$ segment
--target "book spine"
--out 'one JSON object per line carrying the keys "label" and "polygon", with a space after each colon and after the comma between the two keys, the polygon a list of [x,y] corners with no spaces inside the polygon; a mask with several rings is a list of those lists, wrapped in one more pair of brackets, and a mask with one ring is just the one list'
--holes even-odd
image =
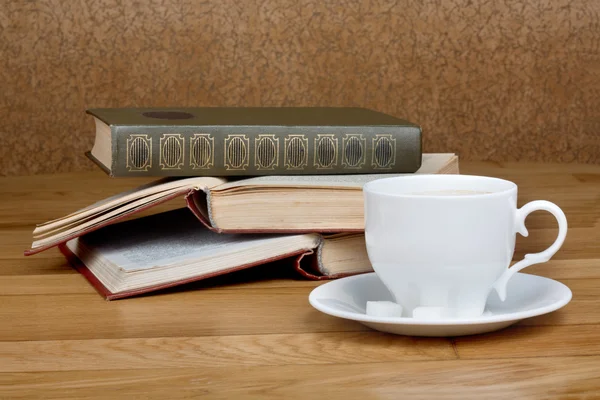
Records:
{"label": "book spine", "polygon": [[421,166],[421,128],[412,126],[358,127],[333,127],[329,126],[309,127],[242,126],[228,127],[221,126],[205,127],[181,126],[174,127],[162,126],[116,126],[113,138],[113,155],[112,176],[239,176],[392,173],[413,173]]}

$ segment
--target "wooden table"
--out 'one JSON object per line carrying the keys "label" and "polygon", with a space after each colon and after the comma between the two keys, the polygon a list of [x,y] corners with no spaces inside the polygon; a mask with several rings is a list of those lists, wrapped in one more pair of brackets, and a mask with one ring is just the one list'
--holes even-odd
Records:
{"label": "wooden table", "polygon": [[[411,397],[426,398],[600,398],[600,166],[471,163],[461,162],[461,172],[501,177],[515,181],[520,187],[519,205],[538,198],[553,201],[563,208],[570,224],[566,242],[551,262],[526,271],[560,280],[572,289],[574,298],[563,310],[522,322],[503,331],[479,336],[450,338],[425,338],[394,336],[369,330],[360,324],[330,317],[312,309],[306,298],[318,283],[299,280],[282,269],[269,266],[230,277],[219,278],[150,296],[107,302],[79,275],[68,266],[56,249],[25,258],[21,253],[29,246],[33,225],[59,216],[142,182],[134,179],[110,180],[102,172],[48,176],[0,178],[0,398],[43,397],[54,398],[114,397],[174,399],[204,395],[221,398],[405,398]],[[528,218],[529,238],[518,237],[515,258],[546,248],[556,237],[556,221],[549,215],[538,211]]]}

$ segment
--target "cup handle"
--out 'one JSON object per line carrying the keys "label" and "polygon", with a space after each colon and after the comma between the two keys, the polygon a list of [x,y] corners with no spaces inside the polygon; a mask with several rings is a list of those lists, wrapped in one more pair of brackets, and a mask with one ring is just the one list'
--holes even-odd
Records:
{"label": "cup handle", "polygon": [[525,219],[531,212],[541,210],[550,212],[558,221],[558,236],[552,245],[542,252],[525,255],[524,259],[516,263],[511,267],[506,270],[494,284],[493,287],[497,292],[501,301],[505,301],[506,297],[506,289],[509,279],[517,272],[528,266],[535,264],[547,262],[559,249],[565,240],[568,226],[566,217],[562,210],[556,205],[548,201],[539,200],[527,203],[521,208],[517,210],[515,219],[516,231],[526,238],[529,232],[525,226]]}

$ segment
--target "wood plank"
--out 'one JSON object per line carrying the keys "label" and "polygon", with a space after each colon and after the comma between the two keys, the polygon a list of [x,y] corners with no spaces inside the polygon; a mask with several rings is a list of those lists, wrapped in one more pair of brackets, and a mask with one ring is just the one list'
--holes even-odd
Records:
{"label": "wood plank", "polygon": [[[553,259],[561,260],[565,260],[569,259],[573,260],[598,258],[598,243],[600,243],[600,227],[595,226],[591,228],[569,228],[565,242],[558,252],[554,255]],[[516,246],[513,261],[521,260],[525,254],[543,251],[553,243],[557,235],[557,229],[529,229],[529,237],[523,237],[517,234]]]}
{"label": "wood plank", "polygon": [[42,275],[46,276],[55,275],[76,274],[77,272],[67,263],[65,259],[57,250],[56,254],[52,251],[46,254],[46,257],[26,257],[7,259],[0,259],[0,277],[9,276],[37,276]]}
{"label": "wood plank", "polygon": [[326,397],[330,399],[400,398],[437,399],[488,399],[593,398],[597,392],[600,375],[600,357],[543,357],[535,359],[418,361],[324,365],[311,365],[193,368],[154,369],[15,373],[0,374],[0,398],[26,398],[42,395],[50,399],[113,398],[117,395],[123,398],[187,399],[200,396],[223,399],[234,398],[257,399],[308,399]]}
{"label": "wood plank", "polygon": [[[197,395],[219,398],[344,398],[508,398],[593,398],[600,390],[600,246],[600,166],[583,165],[461,162],[461,172],[503,177],[519,184],[519,206],[530,200],[543,199],[555,202],[566,212],[570,229],[563,247],[550,262],[528,268],[526,272],[557,279],[569,286],[575,295],[570,304],[557,312],[526,320],[510,328],[489,334],[447,339],[416,338],[382,334],[357,323],[328,316],[313,309],[306,300],[311,289],[323,283],[295,279],[286,269],[259,269],[187,285],[146,296],[106,303],[64,260],[55,248],[32,257],[22,257],[23,250],[29,247],[34,224],[53,219],[115,193],[137,186],[152,179],[109,179],[101,172],[47,176],[3,178],[0,187],[0,394],[0,398],[116,398],[188,398]],[[529,238],[518,237],[514,260],[546,248],[556,237],[556,221],[547,213],[537,212],[528,217]]]}
{"label": "wood plank", "polygon": [[539,326],[573,325],[590,324],[600,324],[600,299],[597,295],[600,289],[600,279],[562,279],[560,281],[569,287],[573,294],[573,298],[570,303],[560,310],[547,314],[527,319],[518,323],[518,325]]}
{"label": "wood plank", "polygon": [[[574,299],[584,301],[598,301],[598,293],[600,293],[600,279],[562,279],[561,282],[571,289]],[[592,308],[591,312],[600,314],[600,310],[593,310]]]}
{"label": "wood plank", "polygon": [[600,356],[600,325],[569,325],[567,326],[518,326],[509,329],[482,335],[477,335],[454,338],[455,347],[460,359],[495,359],[541,357],[572,356]]}
{"label": "wood plank", "polygon": [[456,355],[449,340],[441,338],[417,338],[389,335],[376,332],[350,332],[346,333],[328,333],[252,335],[192,338],[188,337],[168,338],[41,341],[15,342],[0,342],[0,372],[64,371],[77,370],[108,370],[197,367],[288,365],[315,365],[324,364],[456,359]]}
{"label": "wood plank", "polygon": [[573,279],[600,278],[600,259],[596,258],[597,259],[579,259],[575,260],[571,259],[552,259],[546,263],[533,265],[526,268],[523,272],[536,275],[543,276],[556,280]]}
{"label": "wood plank", "polygon": [[[60,273],[49,275],[24,275],[0,276],[0,296],[7,295],[36,295],[53,294],[57,295],[66,294],[96,294],[95,289],[79,274],[71,268],[72,274]],[[229,275],[189,284],[181,289],[175,288],[164,292],[174,292],[198,290],[204,290],[217,287],[221,290],[234,290],[278,288],[294,287],[311,289],[322,283],[297,277],[287,279],[275,278],[280,274],[274,273],[273,277],[264,275],[246,279],[231,277]]]}
{"label": "wood plank", "polygon": [[61,257],[63,257],[56,247],[32,256],[25,257],[23,253],[25,250],[29,249],[32,243],[32,235],[33,227],[24,227],[2,228],[0,226],[0,260],[4,260],[45,259],[55,259]]}
{"label": "wood plank", "polygon": [[600,312],[598,312],[600,305],[600,300],[581,300],[575,297],[570,303],[560,310],[547,314],[536,317],[529,318],[518,323],[518,325],[537,326],[576,325],[587,324],[600,324]]}
{"label": "wood plank", "polygon": [[247,334],[330,332],[368,330],[364,326],[355,322],[331,317],[314,310],[308,303],[309,288],[290,288],[231,290],[212,289],[155,294],[148,296],[108,302],[96,294],[2,296],[0,312],[0,340],[47,340],[70,339],[204,336]]}
{"label": "wood plank", "polygon": [[[42,275],[33,275],[45,264],[37,262],[30,267],[20,266],[18,262],[12,262],[16,265],[12,268],[13,274],[6,273],[4,268],[5,261],[0,262],[0,295],[85,294],[96,293],[92,286],[63,260],[63,258],[48,264],[48,270],[41,270]],[[184,289],[172,289],[171,292],[198,290],[204,290],[208,288],[218,288],[222,290],[238,290],[266,288],[303,287],[311,289],[323,283],[315,281],[306,280],[300,277],[291,270],[291,266],[280,263],[269,270],[267,265],[187,285]],[[547,263],[529,267],[525,272],[561,281],[571,287],[570,279],[587,279],[577,285],[587,285],[598,286],[599,281],[591,278],[600,278],[600,260],[552,260]],[[583,294],[589,297],[588,293],[594,292],[587,289]],[[290,271],[283,271],[286,267]],[[600,286],[595,289],[600,291]]]}
{"label": "wood plank", "polygon": [[[182,290],[110,302],[105,301],[98,294],[1,296],[3,306],[0,310],[0,340],[46,340],[69,339],[157,337],[220,335],[356,331],[368,329],[361,324],[325,315],[310,307],[307,299],[311,288],[289,286],[281,288],[263,288],[239,290],[222,290],[218,287],[189,291]],[[599,280],[575,280],[566,281],[576,296],[566,307],[550,314],[525,320],[520,324],[541,326],[551,325],[600,324],[600,298],[597,298]]]}
{"label": "wood plank", "polygon": [[56,295],[73,294],[96,294],[95,290],[80,274],[76,273],[66,274],[40,275],[6,276],[0,276],[0,296],[5,296],[10,295],[14,296],[56,294]]}
{"label": "wood plank", "polygon": [[589,324],[600,324],[600,299],[597,295],[600,290],[600,279],[560,279],[560,281],[570,288],[573,294],[573,299],[566,306],[561,309],[551,313],[523,320],[517,325],[540,326],[574,325]]}

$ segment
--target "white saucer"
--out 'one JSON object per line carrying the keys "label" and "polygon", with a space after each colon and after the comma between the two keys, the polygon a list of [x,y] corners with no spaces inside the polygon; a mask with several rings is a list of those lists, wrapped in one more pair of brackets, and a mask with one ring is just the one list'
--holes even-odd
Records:
{"label": "white saucer", "polygon": [[566,305],[573,298],[569,288],[563,284],[548,278],[518,272],[510,279],[507,289],[507,298],[505,302],[500,301],[495,291],[492,291],[487,301],[484,316],[472,319],[419,320],[405,317],[374,317],[366,314],[366,301],[393,301],[392,296],[374,272],[330,281],[316,288],[310,294],[309,303],[318,310],[333,316],[357,321],[373,329],[390,333],[415,336],[458,336],[485,333],[505,328],[523,319],[549,313]]}

